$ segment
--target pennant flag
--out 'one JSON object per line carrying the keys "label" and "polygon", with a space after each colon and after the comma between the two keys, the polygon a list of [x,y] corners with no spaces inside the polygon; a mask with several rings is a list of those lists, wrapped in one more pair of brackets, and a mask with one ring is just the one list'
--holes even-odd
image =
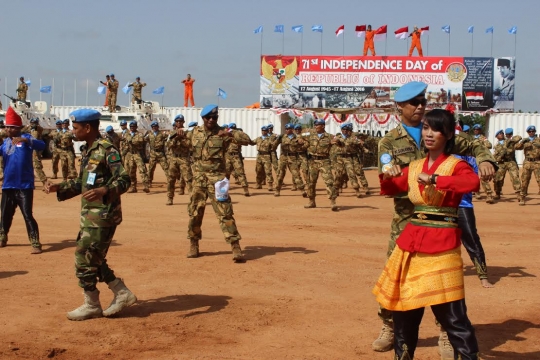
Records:
{"label": "pennant flag", "polygon": [[128,82],[122,89],[122,92],[123,90],[124,94],[128,94],[131,91],[132,87],[127,86],[131,83]]}
{"label": "pennant flag", "polygon": [[275,25],[274,33],[275,32],[280,33],[284,33],[284,25]]}
{"label": "pennant flag", "polygon": [[343,25],[339,27],[338,28],[335,32],[336,33],[336,37],[337,37],[343,33],[344,31],[344,25]]}
{"label": "pennant flag", "polygon": [[446,26],[442,26],[442,28],[441,28],[443,32],[450,34],[450,25],[444,25]]}
{"label": "pennant flag", "polygon": [[43,93],[51,93],[52,89],[52,86],[43,86],[40,88],[40,92]]}
{"label": "pennant flag", "polygon": [[254,34],[257,34],[262,32],[263,30],[263,26],[260,26],[254,30],[253,31]]}
{"label": "pennant flag", "polygon": [[429,31],[429,26],[424,27],[420,28],[421,33],[424,35],[428,33]]}
{"label": "pennant flag", "polygon": [[303,25],[299,25],[297,26],[292,26],[292,30],[295,32],[299,33],[303,33]]}
{"label": "pennant flag", "polygon": [[227,98],[227,94],[223,89],[219,88],[218,87],[217,96],[222,98],[225,99]]}
{"label": "pennant flag", "polygon": [[323,30],[323,26],[321,25],[313,25],[311,28],[312,31],[317,32],[321,32],[322,34]]}
{"label": "pennant flag", "polygon": [[517,26],[514,26],[512,27],[508,30],[509,35],[510,34],[517,34]]}
{"label": "pennant flag", "polygon": [[408,26],[397,29],[395,32],[394,31],[396,39],[406,40],[408,37]]}
{"label": "pennant flag", "polygon": [[26,80],[25,83],[29,86],[31,86],[31,82],[32,84],[31,80]]}
{"label": "pennant flag", "polygon": [[473,92],[466,92],[465,95],[467,100],[477,100],[481,101],[484,99],[483,92],[477,92],[471,91]]}
{"label": "pennant flag", "polygon": [[99,86],[97,89],[97,93],[101,95],[105,95],[106,93],[106,87],[104,86]]}
{"label": "pennant flag", "polygon": [[361,37],[365,36],[366,29],[366,25],[359,25],[361,26],[356,26],[355,30],[357,34],[357,37],[361,38]]}
{"label": "pennant flag", "polygon": [[153,91],[152,93],[158,95],[160,95],[164,93],[164,86],[162,86],[154,90]]}
{"label": "pennant flag", "polygon": [[490,27],[485,30],[486,35],[488,33],[489,33],[493,34],[494,28],[493,26]]}
{"label": "pennant flag", "polygon": [[474,31],[474,26],[469,26],[468,29],[468,33],[473,33]]}
{"label": "pennant flag", "polygon": [[384,25],[375,30],[374,41],[379,41],[384,40],[386,39],[387,31],[387,25]]}

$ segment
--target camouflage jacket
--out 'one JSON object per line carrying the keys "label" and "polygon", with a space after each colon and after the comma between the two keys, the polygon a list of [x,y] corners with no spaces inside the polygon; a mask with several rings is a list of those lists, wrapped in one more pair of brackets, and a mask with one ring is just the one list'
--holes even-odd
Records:
{"label": "camouflage jacket", "polygon": [[23,83],[19,83],[17,90],[18,98],[19,99],[25,100],[27,96],[28,85],[26,83],[22,82]]}
{"label": "camouflage jacket", "polygon": [[165,144],[167,140],[168,136],[164,132],[158,131],[156,135],[155,133],[151,131],[145,136],[148,140],[150,147],[150,151],[155,152],[164,153],[165,151]]}
{"label": "camouflage jacket", "polygon": [[144,137],[141,133],[137,131],[132,136],[131,132],[126,132],[125,136],[124,136],[123,140],[125,144],[127,153],[136,154],[141,154],[144,152],[145,148],[145,141]]}
{"label": "camouflage jacket", "polygon": [[57,195],[58,201],[62,201],[72,198],[89,190],[105,186],[108,190],[107,194],[101,199],[96,201],[90,202],[82,198],[81,211],[81,228],[88,227],[92,228],[103,227],[110,227],[120,224],[122,220],[121,203],[120,195],[127,191],[130,185],[130,177],[122,165],[121,157],[117,150],[109,141],[100,138],[95,140],[90,148],[83,150],[82,155],[81,168],[78,178],[61,183]]}
{"label": "camouflage jacket", "polygon": [[36,139],[41,140],[42,138],[43,128],[40,126],[38,125],[34,127],[30,127],[30,134]]}
{"label": "camouflage jacket", "polygon": [[504,162],[511,161],[516,162],[515,154],[516,148],[517,143],[521,140],[521,136],[515,136],[510,139],[506,139],[503,143],[497,142],[494,149],[494,156],[497,162]]}
{"label": "camouflage jacket", "polygon": [[524,150],[524,155],[526,159],[536,159],[533,161],[540,161],[540,138],[536,135],[532,141],[529,137],[523,139],[515,145],[515,150]]}
{"label": "camouflage jacket", "polygon": [[248,145],[252,142],[250,136],[245,133],[241,130],[233,130],[231,131],[236,132],[238,133],[241,140],[241,141],[236,140],[236,138],[232,138],[232,141],[229,142],[228,145],[226,153],[228,154],[241,152],[241,147],[244,145]]}
{"label": "camouflage jacket", "polygon": [[290,137],[286,134],[282,134],[279,139],[279,143],[281,144],[281,153],[283,154],[292,153],[294,154],[305,151],[305,146],[307,145],[307,141],[302,144],[299,143],[300,138],[295,135],[297,134],[292,134],[292,137]]}
{"label": "camouflage jacket", "polygon": [[251,143],[252,144],[257,146],[257,151],[267,153],[273,151],[274,147],[274,145],[273,140],[271,136],[267,136],[264,138],[261,136],[253,140]]}
{"label": "camouflage jacket", "polygon": [[342,134],[337,134],[339,135],[336,135],[337,144],[341,149],[340,154],[358,154],[360,151],[362,147],[361,146],[360,141],[357,137],[353,135],[348,137],[346,137]]}
{"label": "camouflage jacket", "polygon": [[171,130],[168,137],[166,141],[166,145],[169,151],[173,156],[178,157],[182,157],[186,158],[190,156],[191,147],[190,142],[187,138],[182,138],[178,136],[171,137],[176,134],[176,130]]}
{"label": "camouflage jacket", "polygon": [[280,135],[277,135],[273,133],[269,135],[270,138],[272,143],[272,147],[271,151],[276,151],[278,146],[279,146],[280,142]]}
{"label": "camouflage jacket", "polygon": [[61,132],[59,135],[59,147],[64,150],[73,150],[73,141],[75,138],[72,132],[68,130],[65,132]]}
{"label": "camouflage jacket", "polygon": [[136,82],[129,84],[128,87],[133,87],[133,96],[137,97],[138,99],[142,100],[141,96],[142,94],[142,88],[146,86],[146,83]]}
{"label": "camouflage jacket", "polygon": [[487,139],[488,138],[481,134],[477,136],[479,137],[474,136],[474,141],[477,141],[481,143],[488,149],[492,149],[493,147],[492,143]]}
{"label": "camouflage jacket", "polygon": [[317,132],[313,131],[309,135],[305,140],[307,140],[309,144],[307,150],[310,155],[319,156],[325,157],[330,155],[330,151],[333,144],[331,142],[334,137],[333,135],[326,132],[322,133],[321,137],[318,136]]}
{"label": "camouflage jacket", "polygon": [[57,149],[60,145],[60,143],[62,132],[61,128],[60,130],[56,129],[51,134],[52,139],[55,146]]}
{"label": "camouflage jacket", "polygon": [[114,145],[117,150],[121,150],[120,149],[121,136],[114,132],[113,131],[112,135],[108,133],[105,134],[104,138]]}
{"label": "camouflage jacket", "polygon": [[117,94],[119,86],[119,82],[115,79],[113,82],[113,80],[109,80],[107,83],[107,87],[110,93],[112,93]]}

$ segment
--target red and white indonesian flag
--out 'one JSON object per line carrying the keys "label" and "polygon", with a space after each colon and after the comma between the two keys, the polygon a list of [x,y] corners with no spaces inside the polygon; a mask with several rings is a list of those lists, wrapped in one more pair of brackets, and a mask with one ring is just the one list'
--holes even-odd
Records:
{"label": "red and white indonesian flag", "polygon": [[408,26],[397,29],[395,32],[394,31],[396,39],[401,39],[403,40],[408,38]]}
{"label": "red and white indonesian flag", "polygon": [[336,38],[337,37],[343,33],[344,31],[344,25],[340,26],[335,32],[336,34]]}
{"label": "red and white indonesian flag", "polygon": [[422,27],[420,30],[423,35],[428,33],[429,31],[429,26],[425,26],[427,27]]}
{"label": "red and white indonesian flag", "polygon": [[375,31],[374,40],[375,41],[379,41],[384,40],[386,39],[387,31],[387,25],[384,25],[380,27]]}
{"label": "red and white indonesian flag", "polygon": [[465,93],[467,101],[468,100],[476,100],[481,101],[484,99],[483,92],[477,92],[471,91]]}
{"label": "red and white indonesian flag", "polygon": [[361,37],[365,36],[366,29],[366,25],[359,25],[361,26],[356,26],[355,30],[357,34],[357,37],[361,38]]}

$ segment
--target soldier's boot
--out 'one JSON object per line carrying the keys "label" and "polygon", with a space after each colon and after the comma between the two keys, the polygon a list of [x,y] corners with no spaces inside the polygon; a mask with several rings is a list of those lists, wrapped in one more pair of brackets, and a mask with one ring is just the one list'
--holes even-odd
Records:
{"label": "soldier's boot", "polygon": [[137,188],[134,186],[132,186],[130,190],[129,189],[128,193],[137,193]]}
{"label": "soldier's boot", "polygon": [[299,189],[295,186],[294,185],[291,189],[291,191],[296,191]]}
{"label": "soldier's boot", "polygon": [[231,242],[231,246],[233,258],[233,261],[238,262],[240,262],[244,260],[244,259],[241,248],[238,240],[233,242]]}
{"label": "soldier's boot", "polygon": [[482,199],[482,197],[480,193],[478,192],[476,193],[474,193],[474,195],[475,199],[480,200]]}
{"label": "soldier's boot", "polygon": [[57,178],[57,173],[54,173],[52,177],[50,178],[53,179],[57,179],[58,177]]}
{"label": "soldier's boot", "polygon": [[268,189],[269,192],[273,192],[274,191],[273,186],[272,182],[271,184],[270,182]]}
{"label": "soldier's boot", "polygon": [[262,189],[262,185],[261,184],[257,184],[255,188],[258,189]]}
{"label": "soldier's boot", "polygon": [[274,196],[277,197],[281,196],[280,195],[280,190],[276,188],[275,193],[274,191]]}
{"label": "soldier's boot", "polygon": [[339,209],[337,205],[336,206],[336,201],[335,199],[331,199],[331,210],[334,211],[339,211]]}
{"label": "soldier's boot", "polygon": [[365,195],[369,195],[371,194],[368,186],[364,186],[363,188]]}
{"label": "soldier's boot", "polygon": [[84,291],[84,301],[83,305],[72,311],[67,313],[67,317],[69,320],[78,321],[101,317],[103,316],[102,309],[99,299],[99,291],[100,290],[96,289],[92,291]]}
{"label": "soldier's boot", "polygon": [[114,297],[111,303],[108,308],[103,311],[103,316],[107,317],[116,314],[126,307],[133,305],[137,301],[136,297],[125,285],[121,278],[117,278],[108,284],[109,289],[114,293]]}
{"label": "soldier's boot", "polygon": [[173,198],[169,197],[167,199],[166,205],[173,205]]}
{"label": "soldier's boot", "polygon": [[8,236],[7,235],[3,235],[2,240],[0,242],[0,248],[6,247],[7,245],[8,240]]}
{"label": "soldier's boot", "polygon": [[454,350],[448,338],[448,336],[447,332],[441,329],[439,338],[438,343],[438,351],[441,357],[441,360],[454,360]]}
{"label": "soldier's boot", "polygon": [[485,196],[487,196],[486,203],[489,204],[493,204],[494,202],[493,194],[491,193],[489,193]]}
{"label": "soldier's boot", "polygon": [[518,203],[520,206],[524,206],[525,204],[525,196],[521,195],[518,195]]}
{"label": "soldier's boot", "polygon": [[183,195],[185,194],[185,190],[184,187],[180,187],[178,193],[179,195]]}
{"label": "soldier's boot", "polygon": [[303,198],[307,198],[308,196],[307,192],[304,190],[302,190],[302,196]]}
{"label": "soldier's boot", "polygon": [[316,208],[316,204],[314,199],[310,199],[308,204],[303,207],[305,208]]}
{"label": "soldier's boot", "polygon": [[149,185],[148,183],[144,183],[146,184],[142,184],[144,185],[143,190],[145,193],[149,193],[150,192]]}
{"label": "soldier's boot", "polygon": [[492,198],[495,200],[499,200],[501,195],[501,194],[500,192],[496,192],[495,196]]}
{"label": "soldier's boot", "polygon": [[243,187],[244,192],[244,196],[248,197],[250,196],[249,189],[247,186],[245,187]]}
{"label": "soldier's boot", "polygon": [[361,198],[362,197],[362,193],[361,193],[359,188],[356,188],[355,190],[354,188],[355,192],[357,198]]}
{"label": "soldier's boot", "polygon": [[264,185],[266,185],[266,180],[263,180],[261,184]]}
{"label": "soldier's boot", "polygon": [[385,352],[389,351],[393,349],[394,341],[394,330],[392,324],[387,323],[383,323],[379,336],[372,344],[372,350],[379,352]]}
{"label": "soldier's boot", "polygon": [[342,189],[344,189],[348,188],[348,182],[344,182],[342,186]]}
{"label": "soldier's boot", "polygon": [[197,258],[199,255],[199,244],[198,240],[192,240],[194,239],[190,240],[190,246],[189,251],[187,255],[187,258]]}

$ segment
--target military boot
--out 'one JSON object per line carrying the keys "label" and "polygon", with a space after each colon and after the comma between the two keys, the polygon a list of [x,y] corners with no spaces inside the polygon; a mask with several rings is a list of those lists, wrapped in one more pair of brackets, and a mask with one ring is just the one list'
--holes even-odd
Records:
{"label": "military boot", "polygon": [[268,190],[269,192],[273,192],[274,191],[273,186],[273,184],[269,184]]}
{"label": "military boot", "polygon": [[109,289],[114,293],[114,297],[111,303],[107,309],[103,311],[103,316],[107,317],[115,314],[119,312],[124,308],[133,304],[137,301],[136,297],[125,285],[121,278],[117,278],[108,284]]}
{"label": "military boot", "polygon": [[337,205],[336,206],[336,201],[337,200],[333,199],[331,201],[331,210],[334,211],[339,211],[339,209]]}
{"label": "military boot", "polygon": [[524,206],[525,204],[525,196],[519,195],[518,196],[518,203],[520,206]]}
{"label": "military boot", "polygon": [[77,321],[85,320],[93,318],[98,318],[103,316],[102,312],[102,308],[99,299],[99,291],[100,290],[96,289],[92,291],[84,291],[84,303],[78,308],[72,311],[67,313],[67,319]]}
{"label": "military boot", "polygon": [[143,190],[145,193],[149,193],[150,192],[149,185],[147,182],[145,185],[144,183],[144,187]]}
{"label": "military boot", "polygon": [[486,202],[488,204],[492,204],[494,203],[494,199],[492,193],[489,193],[485,196],[487,197]]}
{"label": "military boot", "polygon": [[280,190],[278,189],[276,189],[274,193],[275,198],[276,197],[279,197],[280,195]]}
{"label": "military boot", "polygon": [[495,196],[492,198],[495,200],[499,200],[501,198],[501,194],[500,192],[496,192]]}
{"label": "military boot", "polygon": [[363,188],[363,189],[365,193],[365,195],[369,195],[371,194],[369,189],[370,188],[366,186],[364,187]]}
{"label": "military boot", "polygon": [[130,187],[132,188],[127,192],[130,193],[137,193],[137,188],[133,186],[134,187]]}
{"label": "military boot", "polygon": [[302,190],[302,196],[303,198],[307,198],[308,196],[307,192],[304,190]]}
{"label": "military boot", "polygon": [[166,205],[170,206],[168,205],[173,205],[173,198],[168,197],[166,204]]}
{"label": "military boot", "polygon": [[6,247],[7,245],[8,240],[8,236],[4,234],[2,234],[2,239],[0,241],[0,248]]}
{"label": "military boot", "polygon": [[480,193],[478,192],[476,193],[474,193],[474,195],[475,199],[480,200],[482,199],[482,197]]}
{"label": "military boot", "polygon": [[297,191],[298,189],[295,185],[292,189],[291,187],[291,191]]}
{"label": "military boot", "polygon": [[190,247],[189,251],[187,255],[187,258],[197,258],[199,255],[199,244],[198,240],[192,240],[194,239],[190,240]]}
{"label": "military boot", "polygon": [[355,192],[357,198],[361,198],[362,196],[362,195],[359,188],[357,188],[356,187]]}
{"label": "military boot", "polygon": [[244,259],[241,248],[239,244],[239,241],[235,241],[231,243],[232,254],[233,256],[233,261],[238,262],[240,262],[244,260]]}
{"label": "military boot", "polygon": [[257,184],[255,188],[258,189],[262,189],[262,185],[261,184]]}
{"label": "military boot", "polygon": [[310,199],[308,204],[303,207],[305,208],[316,208],[316,204],[314,199]]}
{"label": "military boot", "polygon": [[185,190],[184,187],[180,187],[178,193],[179,195],[183,195],[185,194]]}
{"label": "military boot", "polygon": [[378,338],[372,343],[372,350],[379,352],[385,352],[389,351],[393,348],[394,342],[394,332],[392,324],[384,323],[383,324],[381,331]]}
{"label": "military boot", "polygon": [[438,343],[438,351],[441,356],[441,360],[454,360],[454,350],[448,338],[448,336],[447,332],[441,329],[439,338]]}
{"label": "military boot", "polygon": [[244,196],[248,197],[250,196],[249,189],[248,187],[243,187],[244,192]]}
{"label": "military boot", "polygon": [[51,178],[52,179],[57,179],[58,178],[56,173],[55,172]]}

